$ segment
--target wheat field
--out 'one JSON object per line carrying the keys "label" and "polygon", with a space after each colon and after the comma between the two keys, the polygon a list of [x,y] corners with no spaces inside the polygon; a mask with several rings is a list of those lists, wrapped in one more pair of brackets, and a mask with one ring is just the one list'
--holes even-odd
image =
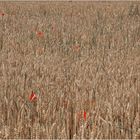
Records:
{"label": "wheat field", "polygon": [[[3,139],[92,139],[140,139],[140,2],[0,2],[0,138]],[[32,93],[34,97],[33,101],[31,98]]]}

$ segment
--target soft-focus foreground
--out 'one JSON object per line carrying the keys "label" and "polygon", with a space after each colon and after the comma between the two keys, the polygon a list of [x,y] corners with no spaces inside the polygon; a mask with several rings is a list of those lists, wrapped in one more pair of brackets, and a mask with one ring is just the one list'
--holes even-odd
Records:
{"label": "soft-focus foreground", "polygon": [[140,139],[140,9],[139,2],[60,2],[25,2],[0,2],[0,94],[0,138],[32,138],[57,139],[55,138],[72,139],[82,138],[103,139],[113,139],[117,138],[128,139]]}

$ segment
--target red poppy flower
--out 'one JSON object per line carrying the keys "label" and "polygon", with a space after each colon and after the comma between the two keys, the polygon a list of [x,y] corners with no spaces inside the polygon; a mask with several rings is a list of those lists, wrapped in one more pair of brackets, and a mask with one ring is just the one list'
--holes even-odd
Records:
{"label": "red poppy flower", "polygon": [[84,119],[85,122],[86,120],[86,112],[85,111],[83,112],[78,112],[77,117],[78,117],[78,121],[82,120],[80,119]]}
{"label": "red poppy flower", "polygon": [[44,33],[40,31],[39,31],[36,33],[38,37],[43,37],[44,35]]}
{"label": "red poppy flower", "polygon": [[86,112],[84,110],[84,119],[86,122]]}
{"label": "red poppy flower", "polygon": [[0,16],[4,16],[5,14],[1,12],[0,15]]}
{"label": "red poppy flower", "polygon": [[29,98],[30,101],[35,101],[37,98],[36,94],[32,91],[32,92]]}

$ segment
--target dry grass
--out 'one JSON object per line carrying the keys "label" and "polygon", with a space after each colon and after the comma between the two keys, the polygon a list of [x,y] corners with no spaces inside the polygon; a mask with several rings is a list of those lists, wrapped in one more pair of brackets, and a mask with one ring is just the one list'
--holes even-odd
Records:
{"label": "dry grass", "polygon": [[[0,2],[0,9],[6,14],[0,17],[0,108],[0,138],[65,138],[79,138],[105,139],[126,138],[140,138],[139,128],[140,130],[140,11],[139,2],[64,2],[50,2],[38,3],[28,2],[24,3],[20,2]],[[32,91],[36,92],[38,99],[34,102],[29,102],[29,97]],[[85,122],[82,114],[84,111],[88,114]],[[40,31],[43,32],[43,36],[40,37],[35,34]]]}

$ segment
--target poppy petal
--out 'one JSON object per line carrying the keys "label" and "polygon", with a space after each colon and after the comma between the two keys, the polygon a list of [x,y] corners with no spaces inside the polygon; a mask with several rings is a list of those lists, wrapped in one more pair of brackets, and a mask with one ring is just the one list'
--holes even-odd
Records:
{"label": "poppy petal", "polygon": [[84,119],[86,122],[86,112],[84,110]]}
{"label": "poppy petal", "polygon": [[37,98],[36,94],[32,91],[32,93],[29,98],[31,102],[32,101],[37,99]]}

